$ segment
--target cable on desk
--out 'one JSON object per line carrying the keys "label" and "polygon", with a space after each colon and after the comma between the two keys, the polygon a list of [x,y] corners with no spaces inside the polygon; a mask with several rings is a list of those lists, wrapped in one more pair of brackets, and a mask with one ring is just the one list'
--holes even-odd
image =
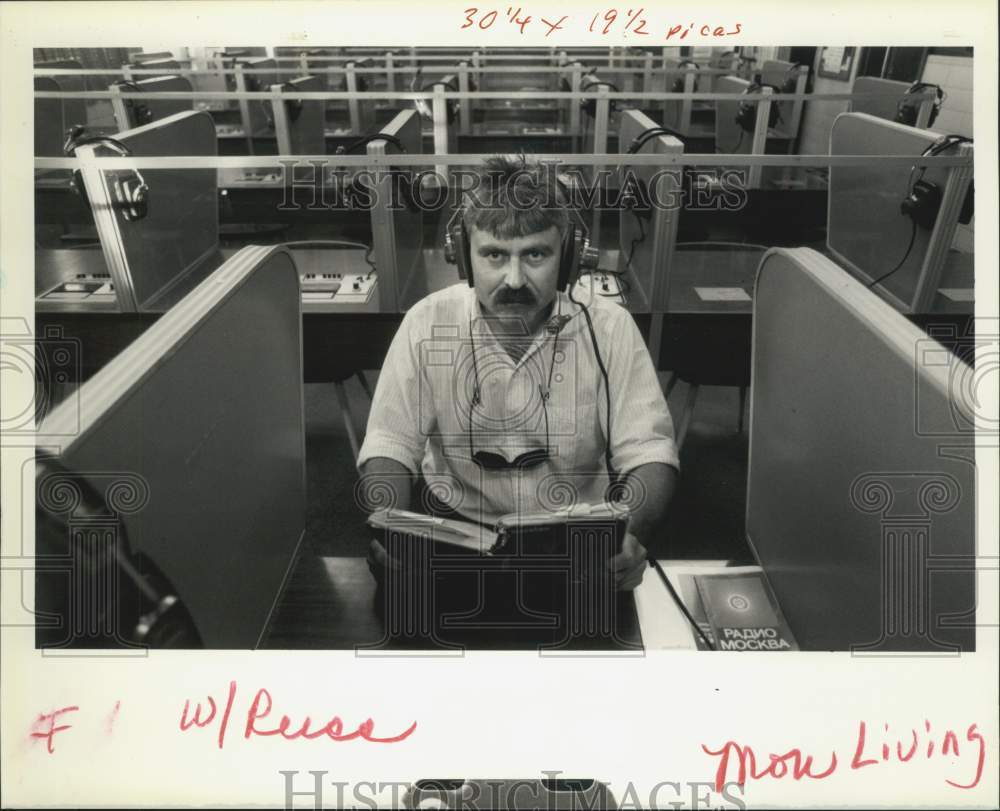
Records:
{"label": "cable on desk", "polygon": [[375,264],[371,259],[371,255],[373,251],[373,247],[364,243],[342,240],[332,240],[316,239],[314,240],[303,240],[280,243],[281,247],[292,248],[350,248],[363,249],[365,253],[364,259],[371,269],[371,272],[375,272],[377,268]]}
{"label": "cable on desk", "polygon": [[658,561],[651,557],[647,558],[649,563],[656,571],[675,603],[679,608],[689,623],[694,629],[708,649],[714,651],[716,649],[703,631],[698,625],[680,598]]}

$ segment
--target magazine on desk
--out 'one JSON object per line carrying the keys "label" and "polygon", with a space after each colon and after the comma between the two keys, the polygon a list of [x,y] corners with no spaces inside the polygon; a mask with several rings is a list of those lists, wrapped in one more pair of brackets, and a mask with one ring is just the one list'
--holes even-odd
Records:
{"label": "magazine on desk", "polygon": [[[798,645],[766,581],[762,572],[699,574],[683,579],[681,597],[690,608],[692,617],[709,638],[717,651],[779,651],[800,650]],[[696,637],[699,649],[706,648],[700,637]]]}

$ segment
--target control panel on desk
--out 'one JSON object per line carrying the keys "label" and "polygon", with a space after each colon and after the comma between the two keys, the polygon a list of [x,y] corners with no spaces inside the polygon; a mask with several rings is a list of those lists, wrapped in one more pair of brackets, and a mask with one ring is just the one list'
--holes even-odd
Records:
{"label": "control panel on desk", "polygon": [[76,274],[72,280],[65,281],[42,293],[38,298],[54,301],[114,300],[114,287],[109,274]]}
{"label": "control panel on desk", "polygon": [[268,187],[282,184],[282,173],[275,169],[219,169],[218,174],[218,184],[220,188],[233,187]]}
{"label": "control panel on desk", "polygon": [[595,296],[599,296],[610,299],[623,306],[627,304],[625,289],[617,273],[598,272],[590,274],[581,274],[573,288],[573,298],[584,304],[589,304]]}
{"label": "control panel on desk", "polygon": [[377,275],[372,271],[366,274],[345,274],[338,272],[306,273],[300,275],[300,282],[303,301],[316,302],[325,302],[335,304],[368,304],[372,298],[377,286]]}

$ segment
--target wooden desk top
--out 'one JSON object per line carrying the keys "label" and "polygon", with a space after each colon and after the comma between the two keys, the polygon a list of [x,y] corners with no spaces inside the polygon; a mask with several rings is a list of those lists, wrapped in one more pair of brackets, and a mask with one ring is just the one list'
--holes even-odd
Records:
{"label": "wooden desk top", "polygon": [[[413,649],[428,650],[426,645],[403,644],[385,639],[382,622],[376,610],[376,586],[365,559],[358,557],[324,557],[306,554],[299,558],[292,576],[265,633],[262,647],[272,649],[350,649],[367,650],[373,655],[386,650]],[[583,640],[575,640],[568,650],[599,650],[605,653],[628,655],[639,650],[696,649],[693,632],[653,570],[648,569],[641,585],[632,593],[620,593],[618,603],[618,632],[622,644],[616,649],[605,641],[599,645]],[[544,637],[534,638],[531,632],[480,632],[461,640],[468,648],[496,650],[531,650],[545,644]],[[711,572],[727,567],[726,561],[661,561],[662,565],[677,588],[675,575]],[[731,572],[758,571],[760,567],[729,567]]]}
{"label": "wooden desk top", "polygon": [[306,554],[299,559],[263,638],[262,647],[272,649],[356,649],[360,653],[366,650],[373,655],[389,650],[420,650],[446,653],[460,651],[462,646],[472,649],[499,650],[540,650],[551,647],[554,654],[584,650],[625,655],[640,653],[642,644],[634,598],[630,593],[619,593],[615,608],[618,639],[613,641],[575,638],[565,644],[559,644],[560,631],[527,629],[499,630],[481,628],[448,634],[440,648],[434,649],[428,643],[385,638],[382,621],[379,616],[375,581],[363,557],[322,557]]}

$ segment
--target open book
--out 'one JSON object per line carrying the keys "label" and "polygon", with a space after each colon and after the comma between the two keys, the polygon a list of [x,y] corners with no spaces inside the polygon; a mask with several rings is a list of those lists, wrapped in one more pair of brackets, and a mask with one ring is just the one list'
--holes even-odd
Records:
{"label": "open book", "polygon": [[415,543],[430,540],[442,554],[459,554],[463,552],[489,556],[504,556],[558,554],[565,552],[571,539],[582,535],[617,552],[620,548],[629,519],[628,509],[607,502],[595,505],[581,504],[567,509],[535,514],[509,514],[501,517],[493,528],[461,520],[440,518],[402,510],[380,510],[369,516],[368,525],[380,532],[387,551],[401,541]]}

